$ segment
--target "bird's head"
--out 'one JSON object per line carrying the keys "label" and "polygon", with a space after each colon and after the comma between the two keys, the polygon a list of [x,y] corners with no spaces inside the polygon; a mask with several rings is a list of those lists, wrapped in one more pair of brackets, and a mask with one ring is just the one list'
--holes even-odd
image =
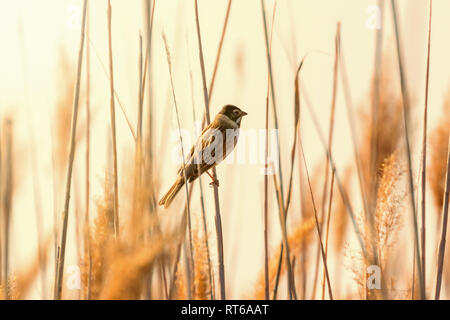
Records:
{"label": "bird's head", "polygon": [[237,107],[233,105],[225,105],[221,110],[219,113],[220,114],[227,116],[229,119],[239,124],[242,118],[243,117],[247,115],[248,114]]}

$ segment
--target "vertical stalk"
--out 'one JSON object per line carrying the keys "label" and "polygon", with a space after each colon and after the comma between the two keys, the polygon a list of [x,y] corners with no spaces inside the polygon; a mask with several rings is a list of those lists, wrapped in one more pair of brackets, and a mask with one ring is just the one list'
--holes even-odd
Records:
{"label": "vertical stalk", "polygon": [[[293,283],[293,277],[290,256],[289,243],[288,245],[287,233],[286,216],[284,208],[283,183],[281,158],[279,135],[277,132],[276,139],[278,158],[278,172],[280,183],[279,182],[280,192],[280,210],[279,210],[283,241],[286,252],[285,258],[288,272],[288,278],[287,276],[289,297],[291,300],[292,298],[296,299],[295,289]],[[269,40],[269,36],[268,31],[264,0],[261,0],[261,5],[264,31],[266,48],[266,55],[267,59],[270,82],[271,93],[272,99],[272,103],[274,118],[275,129],[278,131],[278,120],[276,106],[275,92],[273,78],[273,73],[271,59]]]}
{"label": "vertical stalk", "polygon": [[[332,146],[334,129],[335,115],[336,104],[337,88],[337,81],[339,61],[339,50],[340,28],[340,22],[338,22],[337,25],[335,37],[335,57],[333,71],[333,81],[331,105],[330,121],[329,126],[328,145],[328,149],[332,154]],[[325,175],[325,180],[324,187],[322,195],[322,209],[321,216],[322,220],[321,223],[322,227],[321,230],[323,230],[323,224],[327,221],[325,253],[325,259],[327,258],[328,236],[328,229],[331,210],[332,201],[334,185],[334,171],[332,171],[328,209],[327,216],[325,216],[326,206],[326,199],[328,186],[329,164],[329,160],[327,156],[326,160]],[[318,262],[316,264],[316,269],[313,293],[313,298],[315,295],[315,291],[317,283],[316,279],[318,274]],[[325,286],[325,271],[323,275],[322,286],[322,299],[324,298]],[[319,246],[317,254],[317,262],[319,257],[320,248]]]}
{"label": "vertical stalk", "polygon": [[443,268],[445,252],[446,240],[447,229],[448,219],[449,203],[450,183],[450,133],[449,136],[449,144],[447,152],[447,162],[446,185],[443,206],[443,217],[441,237],[439,248],[438,261],[438,267],[436,284],[435,299],[439,300],[440,296]]}
{"label": "vertical stalk", "polygon": [[[216,233],[218,250],[219,270],[220,291],[222,300],[226,300],[225,279],[224,261],[223,246],[223,241],[222,226],[220,210],[218,189],[217,185],[214,185],[215,214]],[[205,107],[207,124],[209,125],[211,121],[210,119],[209,102],[209,98],[208,91],[206,83],[206,76],[203,53],[201,37],[201,33],[199,20],[198,5],[197,0],[195,0],[195,13],[197,34],[199,49],[199,57],[202,75],[203,89]],[[212,168],[212,174],[214,179],[217,180],[216,168]]]}
{"label": "vertical stalk", "polygon": [[84,0],[83,5],[83,11],[81,28],[80,43],[78,57],[77,77],[73,105],[73,109],[71,125],[70,150],[68,158],[68,166],[66,180],[66,190],[64,207],[60,239],[60,243],[57,249],[56,269],[54,289],[54,299],[58,300],[61,299],[62,283],[63,279],[64,267],[65,252],[67,236],[68,218],[70,199],[72,175],[75,152],[76,136],[76,128],[78,116],[81,77],[85,31],[86,18],[87,0]]}
{"label": "vertical stalk", "polygon": [[427,58],[425,92],[425,99],[423,120],[424,122],[423,134],[422,153],[422,172],[421,199],[422,221],[421,243],[422,253],[422,260],[423,282],[426,289],[426,205],[426,182],[427,150],[427,143],[428,102],[429,80],[430,60],[431,38],[432,5],[432,0],[430,0],[429,5],[429,14],[428,35]]}
{"label": "vertical stalk", "polygon": [[[268,236],[268,167],[268,141],[269,119],[270,88],[270,75],[268,72],[267,79],[267,91],[266,95],[265,118],[265,156],[264,179],[264,241],[264,270],[265,292],[265,299],[269,301],[269,259]],[[269,50],[271,51],[272,44],[273,28],[274,21],[275,17],[276,9],[277,2],[275,2],[274,7],[272,19],[272,26],[271,30],[270,39]]]}
{"label": "vertical stalk", "polygon": [[318,235],[320,252],[323,260],[324,267],[328,289],[330,299],[333,300],[333,296],[330,281],[327,264],[325,252],[321,235],[320,224],[318,220],[317,211],[314,198],[310,180],[307,165],[305,156],[302,142],[300,140],[300,145],[303,161],[305,168],[305,172],[306,172],[309,189],[312,203],[314,212],[315,223],[316,229]]}
{"label": "vertical stalk", "polygon": [[113,156],[114,186],[114,229],[115,237],[118,238],[119,236],[119,202],[118,179],[118,170],[117,147],[116,132],[115,113],[114,80],[113,66],[112,45],[112,34],[111,30],[112,16],[112,11],[111,4],[110,0],[108,0],[107,14],[108,34],[108,50],[109,54],[110,94],[110,104],[111,128]]}
{"label": "vertical stalk", "polygon": [[[86,164],[85,181],[85,203],[85,237],[86,241],[85,246],[87,247],[88,255],[88,282],[86,298],[90,301],[91,295],[91,286],[92,266],[91,245],[89,215],[90,217],[90,128],[91,124],[90,115],[90,47],[88,44],[86,47],[86,147],[85,160]],[[87,16],[86,27],[87,36],[89,39],[90,33],[90,15],[89,6],[88,4],[87,12]]]}
{"label": "vertical stalk", "polygon": [[228,3],[223,27],[216,56],[215,63],[211,80],[209,87],[209,94],[208,99],[210,104],[212,98],[215,81],[222,50],[225,36],[228,24],[232,0],[229,0]]}
{"label": "vertical stalk", "polygon": [[409,184],[412,213],[414,232],[414,240],[416,243],[417,256],[416,257],[420,282],[421,299],[425,299],[425,295],[424,276],[420,258],[419,237],[417,215],[415,204],[414,187],[412,169],[411,148],[409,140],[409,119],[410,121],[409,113],[410,111],[409,98],[405,76],[403,67],[402,50],[400,38],[400,33],[397,14],[397,10],[395,0],[391,0],[393,19],[395,31],[398,64],[399,68],[400,80],[403,104],[403,117],[405,136],[405,141],[406,153],[408,164],[408,180]]}
{"label": "vertical stalk", "polygon": [[[187,220],[188,230],[189,248],[189,252],[190,253],[186,252],[187,266],[188,270],[193,271],[193,257],[192,232],[191,223],[190,200],[190,196],[187,176],[186,173],[186,165],[185,161],[186,157],[183,142],[181,130],[181,125],[178,106],[176,98],[174,85],[172,68],[170,51],[168,45],[167,40],[163,32],[163,39],[165,47],[169,73],[170,78],[171,90],[176,115],[177,119],[178,130],[181,147],[183,162],[184,185],[186,193],[187,204],[186,206]],[[192,273],[188,271],[187,277],[191,280]],[[189,297],[191,294],[191,286],[189,286],[188,291]],[[185,247],[186,251],[188,249]]]}
{"label": "vertical stalk", "polygon": [[3,120],[2,137],[3,148],[2,153],[3,158],[1,162],[3,166],[2,168],[1,195],[1,206],[0,211],[3,217],[4,244],[3,279],[4,290],[6,299],[10,299],[10,291],[8,286],[10,251],[10,242],[12,203],[12,198],[14,185],[13,176],[13,157],[12,153],[13,147],[12,148],[13,140],[13,127],[12,120],[8,118]]}

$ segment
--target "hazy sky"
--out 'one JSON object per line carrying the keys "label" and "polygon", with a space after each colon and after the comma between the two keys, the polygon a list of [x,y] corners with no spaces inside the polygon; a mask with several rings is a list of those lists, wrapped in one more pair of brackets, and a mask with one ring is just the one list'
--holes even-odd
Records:
{"label": "hazy sky", "polygon": [[[16,147],[23,158],[18,162],[20,182],[16,194],[13,218],[13,266],[20,266],[36,248],[36,232],[29,158],[29,144],[32,140],[36,147],[46,231],[52,229],[54,209],[60,213],[62,199],[53,199],[52,146],[52,122],[56,102],[65,79],[60,77],[60,56],[64,51],[69,58],[74,73],[79,39],[78,19],[82,1],[68,0],[0,0],[0,37],[2,44],[0,55],[0,116],[13,114],[16,134]],[[346,63],[354,107],[369,108],[368,89],[373,70],[375,30],[367,25],[373,20],[375,0],[278,0],[273,39],[273,64],[283,152],[282,163],[286,178],[293,130],[293,85],[296,66],[305,53],[311,53],[304,66],[302,81],[323,124],[328,123],[331,95],[334,42],[337,20],[342,22],[342,48]],[[161,193],[167,189],[175,178],[175,164],[170,162],[170,151],[177,143],[161,136],[162,124],[167,119],[170,125],[163,134],[176,129],[176,120],[168,90],[169,83],[162,33],[166,33],[172,53],[176,95],[180,109],[183,128],[193,131],[193,122],[189,70],[192,69],[195,110],[198,118],[204,109],[197,51],[193,1],[159,0],[156,5],[152,65],[152,81],[154,97],[157,149],[164,152],[158,167],[161,179]],[[264,113],[267,82],[267,71],[260,1],[256,0],[234,0],[210,113],[215,114],[224,103],[236,104],[249,113],[241,125],[245,129],[264,129]],[[261,163],[219,166],[220,193],[223,204],[226,267],[233,290],[230,297],[241,298],[256,278],[255,270],[262,268],[262,186]],[[92,144],[92,206],[102,193],[102,181],[107,164],[105,159],[109,113],[109,97],[108,80],[102,67],[108,65],[107,52],[106,1],[94,0],[90,7],[91,34],[89,43],[91,47],[93,119]],[[139,43],[139,32],[142,28],[143,14],[141,1],[112,0],[113,14],[113,44],[116,91],[133,124],[137,117],[137,92]],[[416,106],[422,110],[424,86],[428,0],[399,0],[400,18],[408,82]],[[434,0],[430,82],[430,109],[431,127],[441,111],[441,102],[449,86],[450,48],[448,41],[450,2],[446,0]],[[199,0],[200,14],[207,76],[210,80],[227,4],[225,0]],[[343,96],[339,85],[337,105],[335,154],[339,169],[348,162],[351,146]],[[121,111],[117,109],[119,170],[132,162],[133,141]],[[307,112],[304,112],[304,143],[311,169],[323,154]],[[394,48],[390,2],[386,1],[385,18],[381,22],[385,28],[383,49],[393,55]],[[273,216],[272,240],[279,241],[278,218]],[[83,165],[79,154],[76,169],[81,182]],[[292,215],[298,217],[298,196],[294,197]],[[267,17],[271,22],[273,1],[267,1]],[[193,211],[199,211],[199,203],[193,202]],[[394,63],[390,69],[395,74],[398,66]],[[207,197],[208,208],[212,208],[211,197]],[[83,138],[77,149],[85,148]],[[32,295],[39,297],[39,288]],[[242,62],[239,69],[236,61]],[[29,140],[30,129],[33,139]]]}

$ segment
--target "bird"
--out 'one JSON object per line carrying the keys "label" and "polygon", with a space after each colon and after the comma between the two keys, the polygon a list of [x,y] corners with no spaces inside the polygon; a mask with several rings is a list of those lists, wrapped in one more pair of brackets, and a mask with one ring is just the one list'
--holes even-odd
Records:
{"label": "bird", "polygon": [[159,205],[168,208],[178,193],[185,183],[185,180],[192,182],[205,172],[210,176],[213,181],[210,185],[219,185],[218,181],[207,171],[214,167],[229,155],[237,143],[242,118],[248,114],[232,104],[226,104],[219,112],[214,119],[201,133],[196,142],[192,147],[188,156],[185,164],[182,164],[178,170],[176,180],[172,186],[160,200]]}

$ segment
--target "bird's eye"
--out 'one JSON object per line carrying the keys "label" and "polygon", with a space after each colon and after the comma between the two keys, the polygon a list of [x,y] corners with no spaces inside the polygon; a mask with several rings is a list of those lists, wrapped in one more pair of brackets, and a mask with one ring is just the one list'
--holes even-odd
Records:
{"label": "bird's eye", "polygon": [[235,115],[239,115],[239,111],[238,110],[234,110],[233,112]]}

